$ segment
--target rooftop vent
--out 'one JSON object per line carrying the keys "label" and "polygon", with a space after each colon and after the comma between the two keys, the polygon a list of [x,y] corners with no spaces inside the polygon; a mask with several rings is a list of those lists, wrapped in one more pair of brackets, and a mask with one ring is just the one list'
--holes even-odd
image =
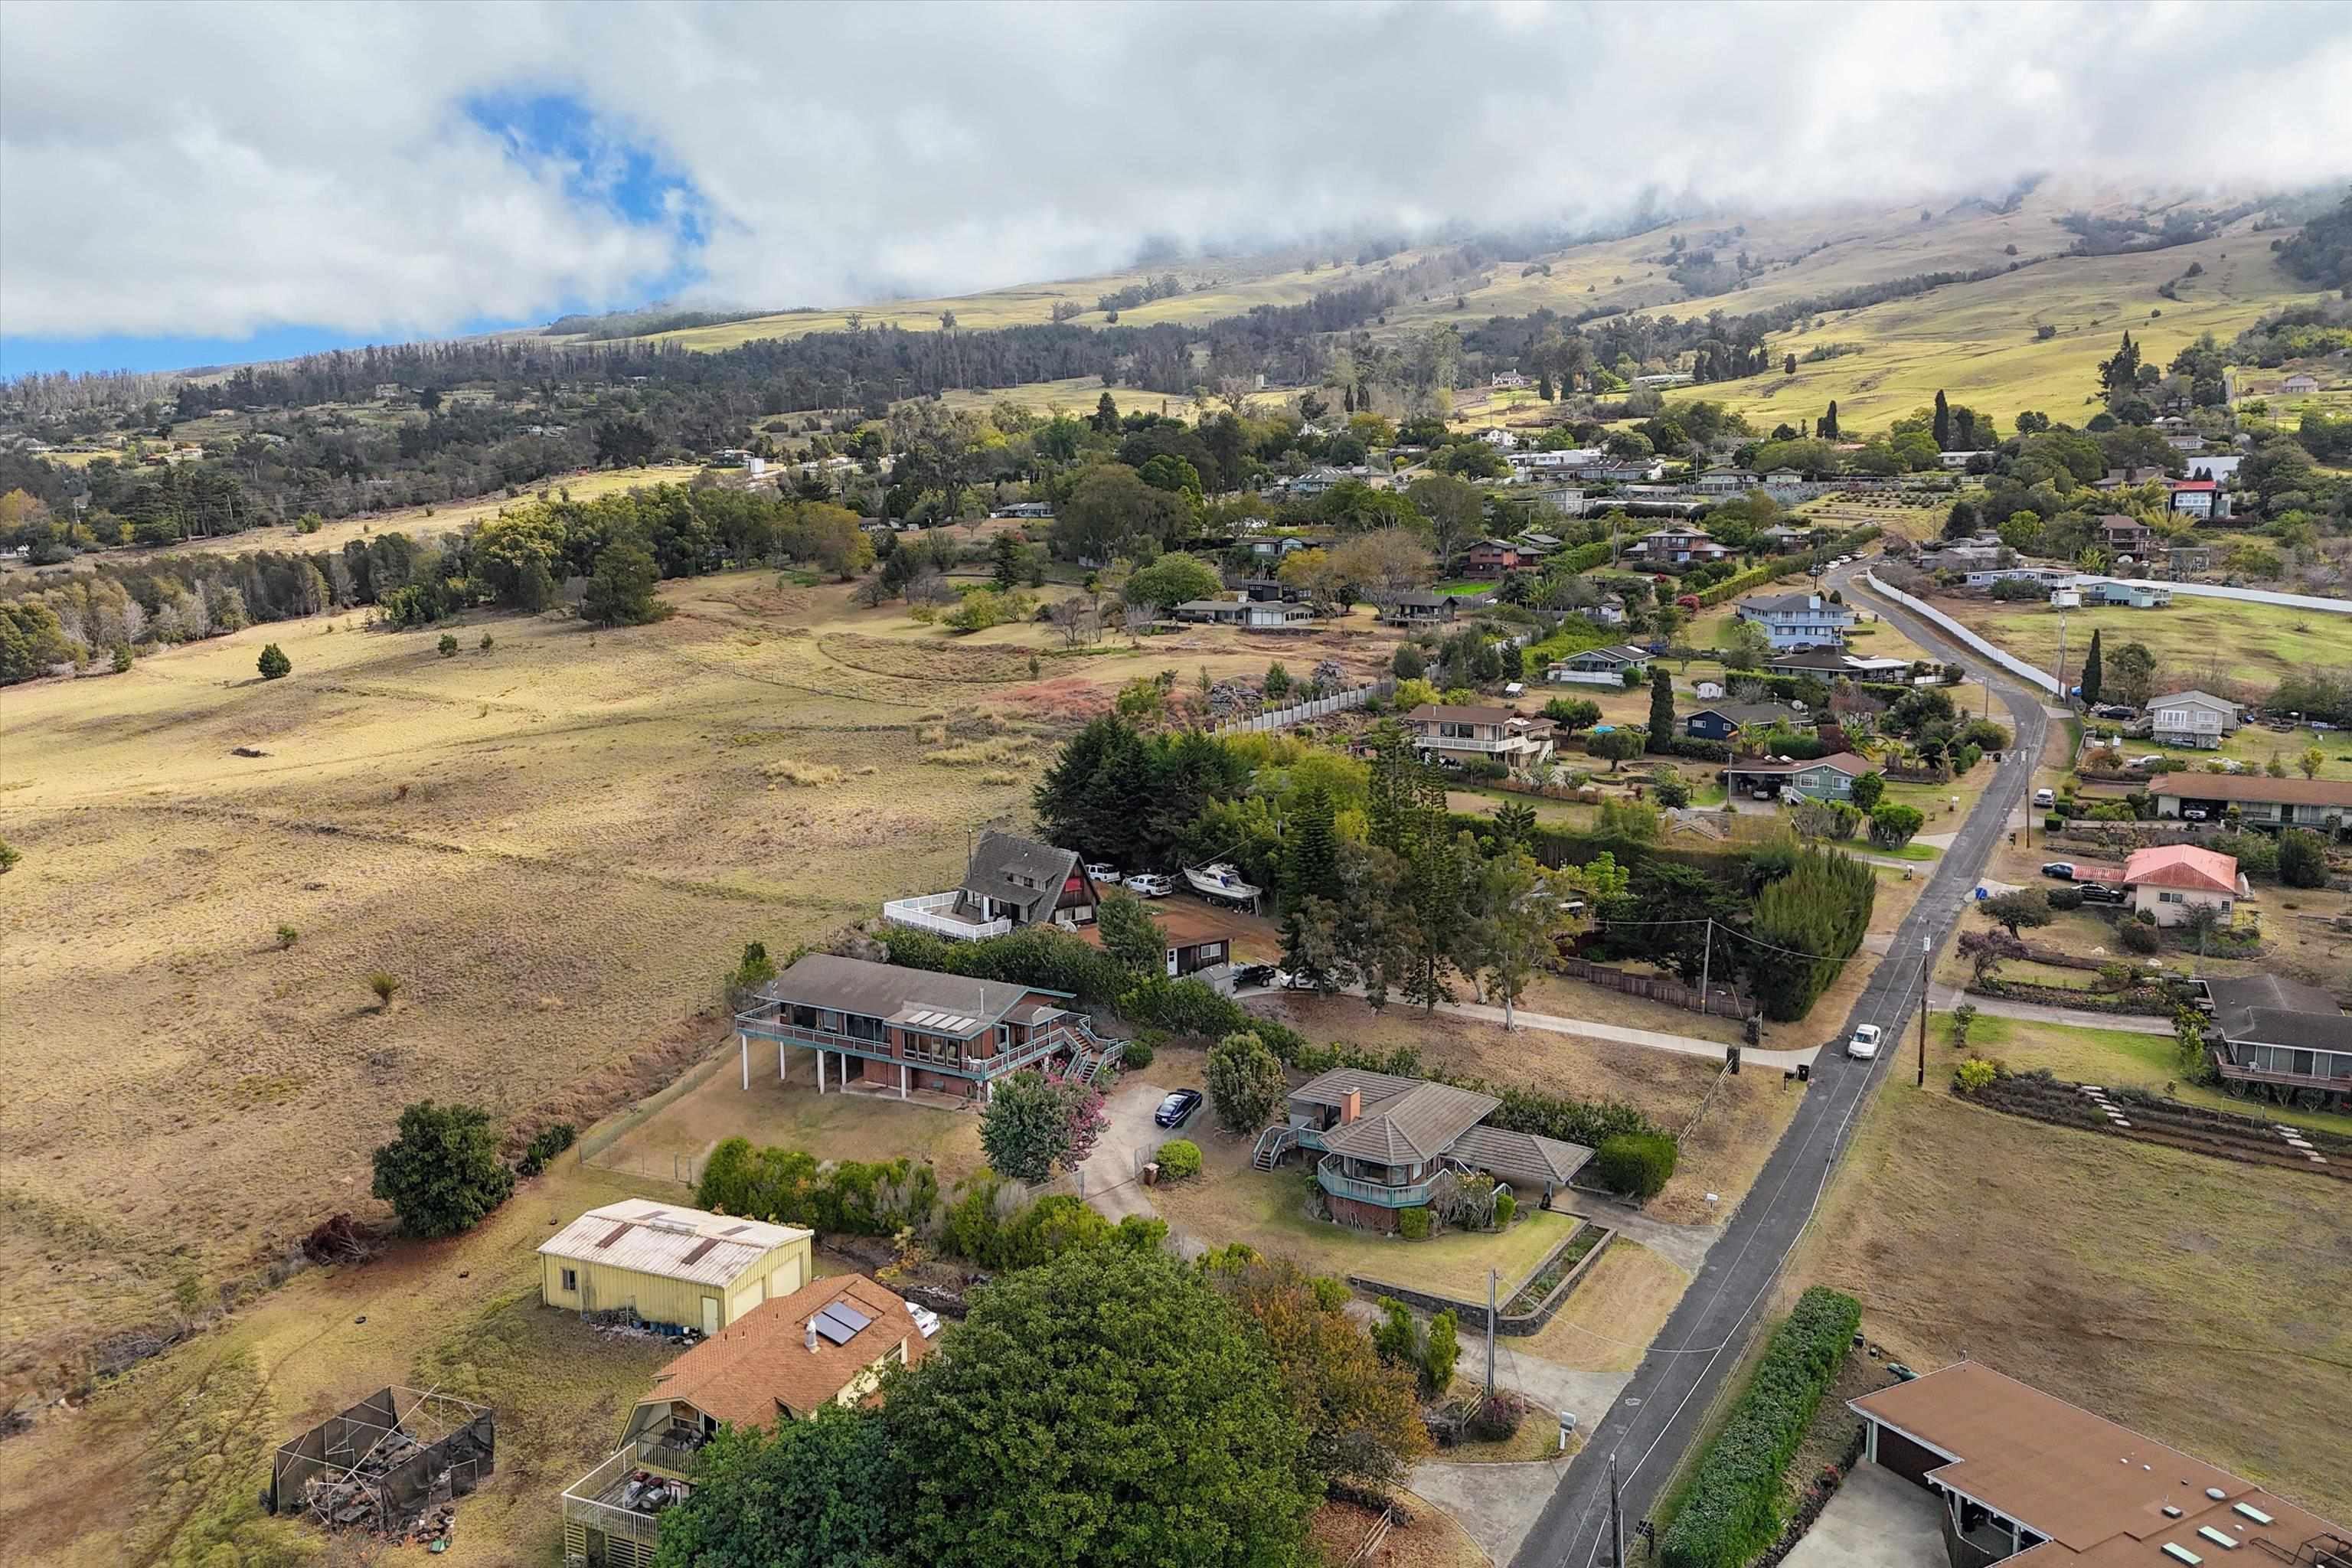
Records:
{"label": "rooftop vent", "polygon": [[2234,1511],[2261,1525],[2268,1526],[2274,1522],[2273,1516],[2248,1503],[2241,1501],[2235,1505]]}
{"label": "rooftop vent", "polygon": [[2209,1499],[2218,1501],[2225,1500],[2226,1492],[2221,1488],[2209,1486],[2206,1489],[2206,1494]]}
{"label": "rooftop vent", "polygon": [[2166,1542],[2161,1549],[2165,1554],[2182,1563],[2195,1565],[2202,1563],[2201,1556],[2185,1547],[2175,1543]]}
{"label": "rooftop vent", "polygon": [[2178,1505],[2164,1505],[2161,1511],[2168,1518],[2177,1519],[2182,1517],[2182,1510]]}

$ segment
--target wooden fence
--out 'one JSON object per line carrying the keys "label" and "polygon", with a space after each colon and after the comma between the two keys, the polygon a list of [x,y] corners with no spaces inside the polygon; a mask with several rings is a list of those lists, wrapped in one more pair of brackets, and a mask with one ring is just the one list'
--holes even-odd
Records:
{"label": "wooden fence", "polygon": [[1557,971],[1563,975],[1628,994],[1663,1002],[1687,1010],[1745,1021],[1754,1011],[1754,1005],[1736,993],[1726,994],[1718,991],[1703,996],[1698,989],[1671,979],[1637,973],[1571,957],[1557,960]]}

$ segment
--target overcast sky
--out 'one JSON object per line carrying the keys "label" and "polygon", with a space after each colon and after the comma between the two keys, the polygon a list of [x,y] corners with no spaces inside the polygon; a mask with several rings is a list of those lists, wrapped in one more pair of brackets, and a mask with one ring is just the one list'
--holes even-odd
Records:
{"label": "overcast sky", "polygon": [[2280,188],[2352,174],[2352,5],[172,5],[125,8],[12,0],[0,6],[0,365],[9,372],[249,358],[328,342],[447,333],[667,298],[773,308],[982,289],[1118,268],[1151,237],[1203,247],[1376,229],[1606,220],[1653,193],[1668,207],[1793,207],[1997,193],[2017,175]]}

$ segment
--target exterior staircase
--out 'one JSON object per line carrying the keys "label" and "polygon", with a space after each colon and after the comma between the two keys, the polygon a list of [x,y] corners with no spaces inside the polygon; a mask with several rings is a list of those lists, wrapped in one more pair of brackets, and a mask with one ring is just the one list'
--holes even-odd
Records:
{"label": "exterior staircase", "polygon": [[1270,1126],[1261,1132],[1253,1152],[1252,1167],[1261,1171],[1273,1171],[1283,1156],[1298,1144],[1297,1129],[1286,1123]]}

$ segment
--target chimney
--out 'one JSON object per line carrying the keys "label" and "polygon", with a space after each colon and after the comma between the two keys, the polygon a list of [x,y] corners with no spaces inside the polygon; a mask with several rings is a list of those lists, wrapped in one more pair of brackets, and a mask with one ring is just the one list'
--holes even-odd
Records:
{"label": "chimney", "polygon": [[818,1348],[818,1333],[813,1316],[804,1325],[804,1348],[814,1353]]}
{"label": "chimney", "polygon": [[1339,1121],[1341,1125],[1351,1124],[1361,1118],[1361,1089],[1352,1088],[1343,1092],[1339,1109]]}

